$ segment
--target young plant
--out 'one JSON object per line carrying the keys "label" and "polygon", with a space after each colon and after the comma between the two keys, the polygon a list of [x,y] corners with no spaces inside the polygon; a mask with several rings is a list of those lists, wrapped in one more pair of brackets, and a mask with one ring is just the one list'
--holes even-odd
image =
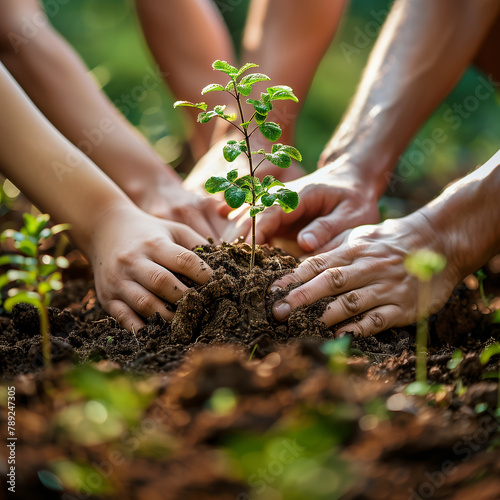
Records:
{"label": "young plant", "polygon": [[408,387],[409,392],[417,394],[427,393],[430,387],[427,382],[427,360],[428,326],[428,313],[430,297],[430,282],[433,277],[444,269],[446,265],[446,258],[442,255],[427,249],[420,249],[407,256],[405,260],[405,266],[408,272],[417,278],[419,283],[418,294],[418,314],[416,344],[416,382]]}
{"label": "young plant", "polygon": [[[485,365],[489,362],[491,357],[496,355],[500,355],[500,343],[494,343],[484,349],[480,356],[480,360],[483,365]],[[500,367],[497,372],[490,372],[484,375],[483,378],[495,378],[499,380],[498,386],[497,407],[495,412],[496,416],[500,418]]]}
{"label": "young plant", "polygon": [[0,266],[9,265],[17,267],[17,269],[10,269],[0,276],[0,289],[15,281],[18,286],[8,290],[7,297],[3,302],[3,306],[6,311],[10,312],[15,304],[22,303],[32,304],[38,309],[40,321],[40,332],[42,336],[42,349],[45,366],[50,365],[50,328],[47,307],[49,306],[51,293],[62,288],[61,274],[58,268],[68,268],[68,260],[64,257],[53,257],[40,251],[40,243],[47,238],[69,228],[66,224],[57,225],[50,228],[46,227],[49,220],[49,215],[45,214],[35,217],[29,214],[23,214],[24,226],[20,231],[6,230],[1,234],[0,241],[4,242],[8,237],[13,239],[15,247],[20,253],[0,256]]}
{"label": "young plant", "polygon": [[[272,205],[280,205],[285,212],[292,212],[299,204],[298,194],[284,187],[284,184],[270,175],[265,176],[261,181],[256,175],[257,168],[266,160],[281,168],[289,168],[293,159],[301,162],[302,156],[295,147],[278,143],[273,144],[270,153],[262,149],[252,151],[250,137],[257,131],[271,142],[277,142],[282,132],[279,124],[267,120],[269,112],[273,109],[273,101],[286,100],[298,101],[291,88],[283,85],[267,87],[266,92],[262,92],[259,99],[245,99],[254,109],[248,121],[244,115],[242,100],[250,95],[256,83],[271,80],[268,76],[261,73],[244,74],[250,69],[259,66],[249,62],[239,69],[223,61],[217,60],[212,64],[213,69],[225,73],[230,79],[227,85],[211,84],[202,89],[201,94],[216,91],[227,92],[236,102],[240,123],[234,123],[238,115],[225,112],[226,105],[216,105],[213,110],[207,111],[207,104],[203,102],[195,103],[187,101],[177,101],[173,107],[185,106],[200,109],[197,122],[206,123],[213,118],[219,118],[228,122],[242,135],[241,141],[229,140],[223,148],[224,159],[230,164],[243,153],[248,161],[248,175],[238,177],[237,169],[229,171],[225,177],[213,176],[206,181],[205,188],[210,194],[224,192],[224,198],[229,207],[235,209],[246,203],[250,206],[251,230],[252,237],[250,267],[251,270],[255,263],[255,237],[256,215]],[[260,158],[253,164],[256,154]]]}

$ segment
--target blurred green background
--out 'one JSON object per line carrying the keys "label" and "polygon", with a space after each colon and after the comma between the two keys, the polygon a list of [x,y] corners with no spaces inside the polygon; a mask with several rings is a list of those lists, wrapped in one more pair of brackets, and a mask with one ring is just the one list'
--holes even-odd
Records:
{"label": "blurred green background", "polygon": [[[172,109],[172,98],[162,85],[147,91],[135,101],[134,106],[124,105],[126,99],[137,92],[146,73],[156,67],[142,36],[141,28],[136,18],[132,0],[44,0],[49,18],[58,31],[66,38],[82,57],[109,97],[147,138],[164,159],[175,165],[181,160],[184,131],[179,112]],[[457,87],[422,128],[400,161],[395,179],[382,203],[386,215],[397,215],[414,208],[434,196],[442,186],[489,158],[500,146],[500,107],[497,93],[492,91],[486,100],[472,99],[481,75],[474,69],[470,69]],[[309,170],[314,169],[319,154],[339,122],[355,90],[371,48],[376,38],[376,30],[392,2],[385,0],[353,0],[345,14],[337,36],[318,69],[311,91],[301,114],[297,129],[297,146],[305,157],[304,166]],[[236,44],[240,41],[248,5],[248,0],[216,0]],[[432,146],[432,133],[437,127],[443,130],[447,140]],[[456,110],[459,105],[472,110],[462,117]]]}

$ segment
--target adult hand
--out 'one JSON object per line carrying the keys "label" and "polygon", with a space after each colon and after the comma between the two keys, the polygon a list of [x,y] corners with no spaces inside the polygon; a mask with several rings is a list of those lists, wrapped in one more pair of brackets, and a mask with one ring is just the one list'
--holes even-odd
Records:
{"label": "adult hand", "polygon": [[[275,237],[295,239],[302,250],[306,252],[315,252],[333,238],[348,228],[379,221],[378,200],[378,193],[373,183],[359,173],[356,169],[342,158],[337,161],[301,178],[287,183],[286,187],[298,193],[300,201],[297,209],[289,213],[284,213],[280,207],[272,207],[259,215],[256,227],[256,238],[258,243],[270,242]],[[235,233],[247,235],[249,227],[246,217],[240,217],[231,236],[239,236]]]}
{"label": "adult hand", "polygon": [[273,313],[278,320],[284,321],[292,310],[302,305],[310,304],[324,297],[335,297],[323,313],[321,320],[330,326],[349,320],[360,314],[364,314],[361,320],[349,322],[337,330],[337,334],[348,332],[368,336],[395,326],[404,326],[416,321],[425,307],[425,315],[437,312],[447,300],[455,286],[462,277],[450,258],[445,270],[433,277],[429,284],[427,304],[419,304],[419,281],[405,269],[405,258],[416,249],[427,248],[444,255],[448,253],[444,239],[432,229],[424,216],[417,212],[404,218],[393,220],[387,220],[380,224],[363,226],[344,232],[323,248],[325,252],[308,258],[292,273],[275,282],[270,288],[284,287],[292,283],[305,283],[290,292],[285,298],[273,304]]}
{"label": "adult hand", "polygon": [[227,218],[219,214],[221,201],[206,195],[197,194],[189,191],[179,182],[168,181],[155,183],[142,190],[139,196],[135,196],[134,201],[141,209],[150,214],[168,220],[185,224],[205,238],[211,237],[215,240],[219,240],[228,223]]}
{"label": "adult hand", "polygon": [[203,243],[204,238],[188,227],[182,224],[162,220],[147,214],[132,206],[127,208],[119,207],[109,211],[101,216],[93,232],[90,253],[94,271],[97,295],[104,309],[118,321],[120,325],[129,330],[141,327],[144,323],[140,316],[148,317],[158,311],[165,320],[172,319],[173,313],[166,309],[165,302],[175,303],[179,300],[188,287],[175,277],[174,272],[183,275],[200,284],[204,283],[211,276],[212,270],[200,257],[187,249]]}

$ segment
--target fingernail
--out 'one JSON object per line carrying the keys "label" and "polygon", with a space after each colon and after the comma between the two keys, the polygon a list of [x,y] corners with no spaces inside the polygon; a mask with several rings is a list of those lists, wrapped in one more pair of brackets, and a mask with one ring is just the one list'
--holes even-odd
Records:
{"label": "fingernail", "polygon": [[269,292],[272,293],[278,292],[278,291],[282,289],[283,288],[276,285],[274,285],[270,287]]}
{"label": "fingernail", "polygon": [[282,321],[286,319],[289,315],[291,311],[291,308],[289,304],[285,302],[281,302],[276,304],[273,309],[274,309],[274,314],[276,318],[280,321]]}
{"label": "fingernail", "polygon": [[314,250],[319,247],[319,243],[317,239],[313,233],[305,233],[301,235],[301,238],[307,249],[311,251]]}

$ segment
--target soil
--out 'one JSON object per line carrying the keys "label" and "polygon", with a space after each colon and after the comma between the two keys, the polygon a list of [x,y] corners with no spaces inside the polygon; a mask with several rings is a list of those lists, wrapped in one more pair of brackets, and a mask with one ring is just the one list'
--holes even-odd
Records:
{"label": "soil", "polygon": [[[404,388],[415,379],[415,326],[392,329],[370,338],[350,337],[349,355],[331,353],[336,328],[328,328],[318,319],[331,298],[293,312],[286,324],[278,323],[270,313],[273,302],[287,292],[269,293],[268,286],[278,277],[298,266],[295,258],[263,245],[257,252],[255,269],[248,271],[250,249],[246,244],[200,247],[196,250],[215,272],[204,286],[186,282],[191,288],[176,305],[166,304],[177,312],[171,323],[156,314],[138,332],[128,333],[103,311],[96,299],[90,270],[76,250],[70,254],[64,289],[54,297],[50,308],[52,368],[43,369],[37,310],[21,303],[8,315],[0,316],[0,356],[2,404],[10,386],[16,391],[16,498],[171,499],[358,499],[441,498],[490,500],[500,498],[500,440],[497,427],[499,355],[483,365],[479,356],[486,347],[500,340],[500,326],[481,300],[473,276],[455,290],[447,305],[429,320],[428,377],[434,388],[424,397],[406,395]],[[492,306],[500,301],[500,266],[490,265],[486,282]],[[462,361],[453,370],[447,365],[457,348],[462,352]],[[0,434],[7,441],[6,409],[2,414]],[[0,470],[5,482],[8,468]],[[2,445],[1,457],[10,451]]]}

